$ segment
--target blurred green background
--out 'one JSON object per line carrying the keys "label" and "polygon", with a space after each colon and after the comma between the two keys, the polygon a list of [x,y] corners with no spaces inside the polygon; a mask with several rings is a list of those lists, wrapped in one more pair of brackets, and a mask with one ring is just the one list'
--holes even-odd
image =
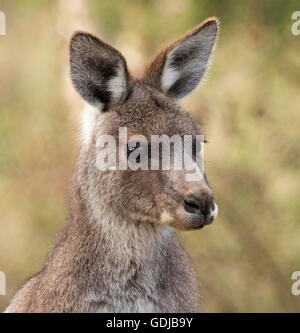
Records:
{"label": "blurred green background", "polygon": [[1,0],[0,10],[6,13],[7,35],[0,38],[0,271],[5,272],[7,279],[7,296],[0,296],[0,311],[6,307],[10,299],[25,280],[42,268],[47,254],[59,231],[63,228],[67,214],[69,180],[78,149],[77,128],[82,102],[72,88],[68,75],[68,40],[75,30],[86,30],[96,34],[119,49],[128,60],[129,68],[138,74],[160,49],[209,16],[217,16],[221,22],[221,32],[213,63],[205,83],[180,103],[201,120],[206,129],[206,136],[210,142],[206,147],[206,172],[220,207],[219,216],[215,223],[201,231],[181,233],[181,237],[195,265],[201,286],[202,301],[205,312],[300,312],[300,298],[291,294],[291,273],[300,269],[300,130],[300,37],[291,33],[291,14],[300,8],[299,0],[292,1],[174,0],[55,0],[15,1]]}

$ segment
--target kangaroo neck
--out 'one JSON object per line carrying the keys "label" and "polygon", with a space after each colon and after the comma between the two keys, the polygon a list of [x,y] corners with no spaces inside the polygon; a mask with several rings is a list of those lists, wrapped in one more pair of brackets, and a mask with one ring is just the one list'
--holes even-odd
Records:
{"label": "kangaroo neck", "polygon": [[[165,253],[168,252],[168,246],[172,240],[176,238],[176,233],[174,229],[168,226],[155,226],[146,222],[137,222],[118,216],[108,208],[103,207],[97,207],[100,209],[94,210],[90,202],[86,202],[82,197],[82,192],[79,186],[71,198],[71,205],[69,221],[68,225],[62,237],[68,249],[72,248],[74,259],[78,262],[89,262],[96,270],[101,271],[101,274],[117,277],[120,273],[137,268],[150,270],[165,261]],[[73,254],[69,249],[68,253]]]}

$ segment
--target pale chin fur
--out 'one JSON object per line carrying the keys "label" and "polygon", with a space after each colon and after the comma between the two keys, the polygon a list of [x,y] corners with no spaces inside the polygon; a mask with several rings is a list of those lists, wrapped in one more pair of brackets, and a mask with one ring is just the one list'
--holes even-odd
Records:
{"label": "pale chin fur", "polygon": [[210,214],[213,219],[215,220],[218,214],[218,206],[214,201],[214,206],[215,206],[214,210],[212,210]]}

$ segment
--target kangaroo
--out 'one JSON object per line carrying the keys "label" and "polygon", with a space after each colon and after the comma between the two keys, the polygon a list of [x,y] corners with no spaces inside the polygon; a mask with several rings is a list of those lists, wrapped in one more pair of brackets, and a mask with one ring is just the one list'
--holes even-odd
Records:
{"label": "kangaroo", "polygon": [[110,135],[117,139],[119,127],[127,127],[128,134],[157,135],[202,135],[202,129],[193,117],[175,103],[192,91],[202,79],[215,44],[218,30],[217,18],[209,18],[162,51],[146,69],[142,78],[135,79],[129,74],[125,60],[120,52],[91,34],[77,31],[70,40],[70,73],[74,87],[88,105],[83,112],[81,136],[81,147],[71,182],[69,215],[66,227],[50,254],[43,270],[27,281],[14,297],[5,312],[200,312],[197,280],[189,258],[179,242],[176,229],[195,230],[209,224],[216,218],[218,208],[205,176],[200,181],[186,181],[186,170],[129,170],[99,170],[96,159],[99,153],[98,138],[102,135]]}

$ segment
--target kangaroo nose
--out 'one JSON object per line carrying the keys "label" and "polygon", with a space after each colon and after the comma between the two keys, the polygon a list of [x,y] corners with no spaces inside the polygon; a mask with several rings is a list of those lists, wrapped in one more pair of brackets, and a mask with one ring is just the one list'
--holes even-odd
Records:
{"label": "kangaroo nose", "polygon": [[204,192],[205,193],[201,193],[201,195],[197,196],[189,196],[185,198],[183,204],[184,208],[188,213],[200,215],[207,216],[211,214],[215,207],[214,204],[214,199],[212,195],[208,193]]}

